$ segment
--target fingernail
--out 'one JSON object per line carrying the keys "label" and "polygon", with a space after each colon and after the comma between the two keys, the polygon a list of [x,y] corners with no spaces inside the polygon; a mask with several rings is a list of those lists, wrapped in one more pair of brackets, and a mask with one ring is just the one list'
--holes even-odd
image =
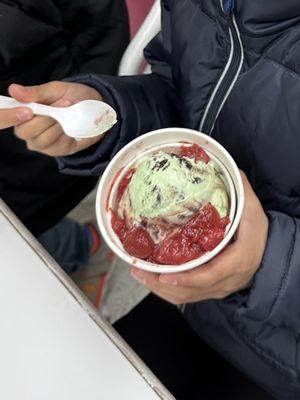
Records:
{"label": "fingernail", "polygon": [[178,281],[174,278],[170,276],[164,275],[160,275],[159,280],[162,284],[163,283],[176,286],[178,283]]}
{"label": "fingernail", "polygon": [[17,115],[18,120],[23,122],[31,119],[33,114],[32,113],[30,110],[26,109],[21,109],[19,110],[18,110],[16,115]]}
{"label": "fingernail", "polygon": [[136,280],[143,284],[146,284],[146,279],[143,275],[142,271],[141,271],[137,269],[136,270],[132,270],[131,272],[131,276]]}

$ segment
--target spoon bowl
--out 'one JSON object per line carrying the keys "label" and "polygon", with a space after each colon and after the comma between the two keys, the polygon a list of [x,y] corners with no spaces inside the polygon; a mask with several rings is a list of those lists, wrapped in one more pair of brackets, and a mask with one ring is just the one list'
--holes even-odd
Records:
{"label": "spoon bowl", "polygon": [[104,102],[93,100],[86,100],[65,108],[56,108],[56,112],[59,117],[57,120],[61,125],[66,134],[77,139],[82,139],[100,135],[109,130],[117,121],[116,113],[113,108]]}
{"label": "spoon bowl", "polygon": [[39,115],[48,116],[56,120],[61,126],[65,133],[65,134],[78,140],[89,138],[101,135],[108,130],[117,122],[117,118],[115,110],[110,106],[103,102],[95,100],[84,100],[68,107],[54,107],[36,103],[21,103],[12,98],[4,96],[0,96],[0,109],[6,109],[20,107],[20,106],[30,108],[34,114]]}

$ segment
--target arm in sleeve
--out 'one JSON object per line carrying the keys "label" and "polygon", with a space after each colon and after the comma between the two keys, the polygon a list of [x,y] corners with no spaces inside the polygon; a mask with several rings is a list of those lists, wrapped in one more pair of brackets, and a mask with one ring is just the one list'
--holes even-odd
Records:
{"label": "arm in sleeve", "polygon": [[300,332],[300,297],[299,293],[300,273],[300,219],[275,211],[271,211],[267,213],[269,218],[269,233],[265,251],[261,266],[256,275],[246,303],[239,308],[240,315],[254,320],[263,321],[269,321],[273,326],[282,327],[294,333]]}
{"label": "arm in sleeve", "polygon": [[57,7],[61,15],[63,28],[71,51],[73,66],[78,74],[96,73],[103,74],[116,74],[121,57],[129,42],[129,30],[128,15],[125,0],[72,0],[57,0]]}
{"label": "arm in sleeve", "polygon": [[234,343],[241,343],[252,350],[255,355],[254,359],[261,359],[266,367],[279,374],[290,382],[296,382],[297,394],[299,389],[300,353],[300,298],[299,294],[300,278],[300,219],[292,217],[286,214],[276,211],[268,211],[269,225],[269,231],[267,243],[261,265],[255,276],[250,288],[234,294],[223,300],[219,304],[231,328],[227,331],[233,333]]}
{"label": "arm in sleeve", "polygon": [[118,122],[105,136],[100,142],[81,152],[71,156],[59,158],[58,161],[61,172],[84,175],[93,174],[97,175],[101,174],[111,157],[126,144],[138,136],[148,131],[170,126],[178,125],[177,99],[176,92],[173,84],[170,63],[171,52],[169,34],[170,36],[168,11],[163,10],[162,32],[156,37],[152,41],[145,50],[146,56],[152,67],[152,74],[128,77],[119,77],[88,75],[70,79],[93,87],[99,91],[107,102],[116,109],[118,116]]}

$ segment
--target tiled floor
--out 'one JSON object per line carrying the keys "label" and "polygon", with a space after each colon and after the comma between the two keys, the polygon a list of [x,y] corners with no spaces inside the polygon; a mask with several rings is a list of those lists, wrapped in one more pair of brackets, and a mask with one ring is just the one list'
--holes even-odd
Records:
{"label": "tiled floor", "polygon": [[[127,313],[148,294],[147,290],[130,276],[130,267],[117,257],[109,250],[104,241],[102,241],[100,251],[92,258],[88,267],[83,271],[73,276],[73,278],[81,289],[99,310],[100,313],[112,323]],[[71,212],[69,216],[81,222],[90,221],[95,220],[95,192],[93,192]]]}

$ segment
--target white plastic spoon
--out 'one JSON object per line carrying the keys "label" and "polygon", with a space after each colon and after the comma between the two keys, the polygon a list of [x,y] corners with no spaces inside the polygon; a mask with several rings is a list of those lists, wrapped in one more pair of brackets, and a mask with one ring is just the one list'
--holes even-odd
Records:
{"label": "white plastic spoon", "polygon": [[60,124],[65,133],[69,136],[79,140],[100,135],[109,130],[117,121],[116,111],[110,106],[104,102],[93,100],[85,100],[68,107],[54,107],[36,103],[21,103],[10,97],[0,96],[0,109],[20,107],[20,106],[30,108],[34,114],[52,117],[54,119]]}

